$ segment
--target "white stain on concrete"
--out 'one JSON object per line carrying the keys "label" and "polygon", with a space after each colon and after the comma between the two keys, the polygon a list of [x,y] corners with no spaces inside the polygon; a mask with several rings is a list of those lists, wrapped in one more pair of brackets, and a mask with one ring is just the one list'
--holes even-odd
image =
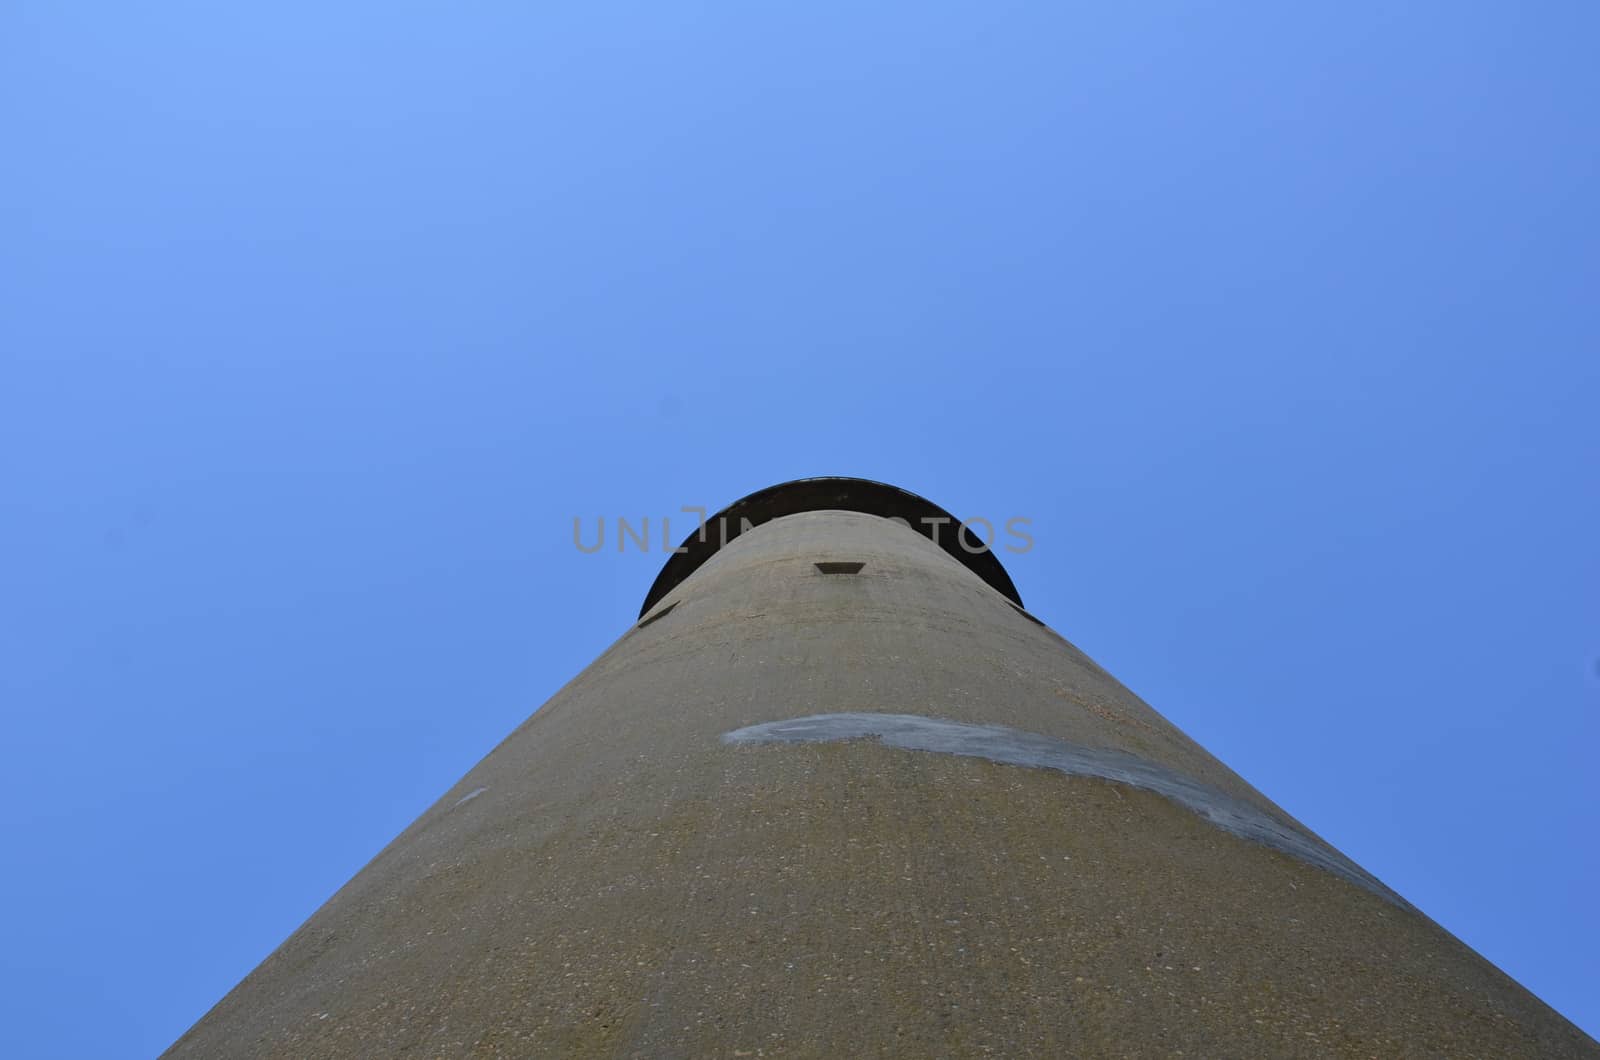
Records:
{"label": "white stain on concrete", "polygon": [[1124,752],[1080,745],[1065,740],[995,725],[977,725],[915,715],[855,712],[807,716],[745,727],[723,734],[722,742],[737,745],[808,743],[870,738],[894,748],[981,758],[999,763],[1055,770],[1070,775],[1094,777],[1154,792],[1187,808],[1211,824],[1237,836],[1266,845],[1347,880],[1397,904],[1406,904],[1399,896],[1332,847],[1247,802],[1160,765]]}

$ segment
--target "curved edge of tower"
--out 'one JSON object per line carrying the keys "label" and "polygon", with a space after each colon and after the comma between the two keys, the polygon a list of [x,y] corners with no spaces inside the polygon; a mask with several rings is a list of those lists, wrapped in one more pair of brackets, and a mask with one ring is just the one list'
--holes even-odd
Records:
{"label": "curved edge of tower", "polygon": [[1596,1042],[1251,787],[1027,610],[999,561],[935,504],[899,489],[858,479],[806,479],[753,493],[710,520],[664,566],[635,625],[475,766],[170,1048],[169,1057],[1056,1055],[1099,1056],[1600,1056]]}

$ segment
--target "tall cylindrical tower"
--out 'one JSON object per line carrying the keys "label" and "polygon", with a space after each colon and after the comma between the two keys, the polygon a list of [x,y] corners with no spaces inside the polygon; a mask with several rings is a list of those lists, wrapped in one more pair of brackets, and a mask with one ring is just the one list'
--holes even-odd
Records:
{"label": "tall cylindrical tower", "polygon": [[1025,609],[1002,565],[933,504],[892,487],[853,479],[812,479],[770,488],[734,504],[672,556],[649,594],[642,619],[446,793],[172,1047],[171,1057],[698,1056],[1598,1056],[1595,1042],[1258,793]]}

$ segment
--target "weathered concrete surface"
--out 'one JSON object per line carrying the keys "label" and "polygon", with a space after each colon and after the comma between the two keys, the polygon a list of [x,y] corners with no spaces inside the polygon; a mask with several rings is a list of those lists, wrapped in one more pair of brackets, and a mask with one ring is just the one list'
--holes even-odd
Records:
{"label": "weathered concrete surface", "polygon": [[1253,805],[1158,765],[1120,751],[1090,748],[1001,726],[968,724],[905,714],[855,712],[817,715],[749,726],[724,734],[723,742],[738,745],[811,743],[875,738],[887,747],[979,758],[998,763],[1056,770],[1065,774],[1108,780],[1163,795],[1229,833],[1272,847],[1366,888],[1400,905],[1404,901],[1342,854],[1308,834]]}
{"label": "weathered concrete surface", "polygon": [[[666,595],[671,613],[627,633],[418,819],[171,1049],[173,1057],[696,1056],[1600,1056],[1596,1043],[1422,915],[1328,869],[1221,828],[1166,795],[1114,780],[954,754],[906,752],[873,739],[734,746],[722,734],[816,714],[896,714],[1010,729],[1151,764],[1237,802],[1342,859],[1088,660],[926,539],[870,514],[818,511],[778,518],[730,542]],[[817,561],[864,561],[857,575],[820,574]]]}

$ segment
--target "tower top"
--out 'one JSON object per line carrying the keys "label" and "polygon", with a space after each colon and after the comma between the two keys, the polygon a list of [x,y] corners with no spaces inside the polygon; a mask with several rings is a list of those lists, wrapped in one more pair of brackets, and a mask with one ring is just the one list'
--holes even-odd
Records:
{"label": "tower top", "polygon": [[905,521],[913,530],[925,533],[946,552],[1019,607],[1023,604],[1011,579],[990,546],[946,510],[919,495],[885,483],[853,477],[813,477],[794,480],[765,488],[739,499],[707,519],[706,525],[690,534],[662,568],[646,596],[639,615],[646,615],[673,589],[743,531],[781,517],[817,510],[852,511]]}

